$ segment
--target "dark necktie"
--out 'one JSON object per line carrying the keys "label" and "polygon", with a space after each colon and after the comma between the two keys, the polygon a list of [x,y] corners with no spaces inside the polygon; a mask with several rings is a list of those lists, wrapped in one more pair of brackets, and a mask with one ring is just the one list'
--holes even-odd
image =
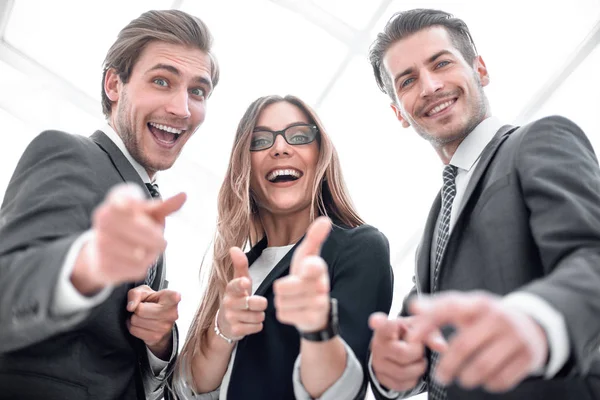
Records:
{"label": "dark necktie", "polygon": [[[449,237],[450,231],[450,219],[452,206],[456,193],[456,187],[455,180],[457,172],[457,167],[450,165],[444,167],[443,175],[442,202],[440,220],[438,226],[436,249],[434,266],[433,287],[432,294],[439,290],[439,279],[440,267]],[[434,400],[445,400],[447,396],[445,388],[437,383],[433,378],[433,376],[439,360],[439,353],[431,351],[431,365],[429,371],[428,387],[429,399]]]}
{"label": "dark necktie", "polygon": [[[145,284],[151,287],[154,281],[156,275],[158,264],[160,257],[148,268],[147,275],[145,279],[144,284]],[[153,198],[157,199],[161,199],[160,193],[159,193],[157,184],[147,183],[145,185]]]}
{"label": "dark necktie", "polygon": [[146,183],[145,185],[153,198],[157,198],[160,199],[161,197],[161,196],[158,189],[158,185],[154,183]]}

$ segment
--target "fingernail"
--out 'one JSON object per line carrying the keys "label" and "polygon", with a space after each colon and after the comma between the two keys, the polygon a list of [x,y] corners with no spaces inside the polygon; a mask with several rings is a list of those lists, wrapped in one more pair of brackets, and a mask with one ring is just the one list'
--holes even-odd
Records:
{"label": "fingernail", "polygon": [[130,311],[132,311],[134,305],[134,301],[130,301],[129,303],[128,301],[127,308]]}

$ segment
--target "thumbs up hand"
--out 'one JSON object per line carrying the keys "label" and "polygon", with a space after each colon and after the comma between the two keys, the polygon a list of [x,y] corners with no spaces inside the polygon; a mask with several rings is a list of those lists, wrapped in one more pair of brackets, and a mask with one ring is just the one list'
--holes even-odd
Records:
{"label": "thumbs up hand", "polygon": [[245,254],[237,247],[230,248],[230,255],[233,262],[234,274],[233,279],[226,285],[225,294],[221,302],[217,323],[222,334],[233,340],[239,340],[247,335],[256,333],[262,331],[267,303],[266,297],[261,296],[251,295],[252,289],[252,283],[248,269],[248,262]]}
{"label": "thumbs up hand", "polygon": [[275,305],[278,320],[283,323],[293,325],[299,330],[305,332],[312,332],[324,329],[327,325],[330,308],[330,285],[327,264],[320,256],[321,247],[331,231],[331,221],[325,217],[320,217],[315,220],[308,229],[304,239],[294,252],[288,276],[279,279],[274,283]]}

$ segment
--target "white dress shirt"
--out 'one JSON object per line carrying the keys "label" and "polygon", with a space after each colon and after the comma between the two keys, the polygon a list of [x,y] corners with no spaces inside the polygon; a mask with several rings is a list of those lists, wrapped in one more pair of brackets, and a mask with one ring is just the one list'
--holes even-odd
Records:
{"label": "white dress shirt", "polygon": [[[347,357],[346,367],[342,375],[319,399],[324,400],[350,400],[355,398],[361,388],[363,377],[362,367],[351,348],[342,340],[346,349]],[[226,400],[232,368],[235,358],[237,347],[236,343],[232,352],[226,372],[219,388],[212,392],[200,394],[195,394],[188,383],[191,377],[191,372],[184,369],[184,365],[187,364],[184,360],[180,363],[182,367],[173,382],[173,387],[180,400]],[[252,293],[255,293],[258,288],[271,271],[290,250],[294,245],[265,248],[249,269],[250,276],[252,281]],[[292,378],[295,398],[299,400],[313,400],[301,382],[300,373],[300,355],[298,355],[294,365]]]}
{"label": "white dress shirt", "polygon": [[[534,375],[543,375],[547,379],[551,378],[557,373],[567,360],[569,356],[569,340],[565,321],[563,316],[547,302],[540,297],[526,292],[516,291],[505,296],[502,301],[512,308],[517,309],[533,318],[546,332],[550,353],[550,357],[545,368],[535,373]],[[455,181],[456,191],[451,210],[449,226],[450,233],[464,205],[463,198],[466,189],[479,161],[483,151],[504,124],[498,118],[490,117],[483,121],[461,142],[451,160],[450,164],[458,168]],[[400,393],[393,391],[386,391],[377,383],[369,361],[369,369],[377,390],[385,396],[392,399],[399,397]],[[437,239],[437,230],[435,228],[432,239],[431,266],[434,262]],[[403,398],[410,393],[402,393]],[[423,383],[421,381],[417,387]]]}

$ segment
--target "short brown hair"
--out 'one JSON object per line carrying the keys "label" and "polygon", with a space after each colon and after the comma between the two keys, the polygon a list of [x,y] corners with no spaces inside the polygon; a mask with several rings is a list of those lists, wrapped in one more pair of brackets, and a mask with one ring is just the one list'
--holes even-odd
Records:
{"label": "short brown hair", "polygon": [[395,91],[392,83],[383,66],[383,60],[388,49],[396,42],[422,30],[435,26],[440,26],[446,29],[454,46],[458,49],[467,63],[472,64],[477,56],[477,51],[469,30],[465,22],[444,11],[428,9],[414,9],[394,14],[387,24],[382,32],[378,34],[369,51],[369,60],[372,66],[377,84],[382,91],[388,94],[395,103]]}
{"label": "short brown hair", "polygon": [[175,44],[196,47],[209,55],[211,63],[211,77],[213,88],[217,85],[219,78],[219,69],[217,61],[211,51],[213,38],[207,26],[198,18],[179,10],[152,10],[144,13],[139,17],[133,20],[119,32],[117,39],[108,51],[103,64],[102,87],[101,95],[103,112],[106,117],[110,116],[112,102],[105,93],[104,82],[107,72],[111,68],[115,70],[124,84],[128,82],[134,66],[146,45],[153,41],[160,41]]}

